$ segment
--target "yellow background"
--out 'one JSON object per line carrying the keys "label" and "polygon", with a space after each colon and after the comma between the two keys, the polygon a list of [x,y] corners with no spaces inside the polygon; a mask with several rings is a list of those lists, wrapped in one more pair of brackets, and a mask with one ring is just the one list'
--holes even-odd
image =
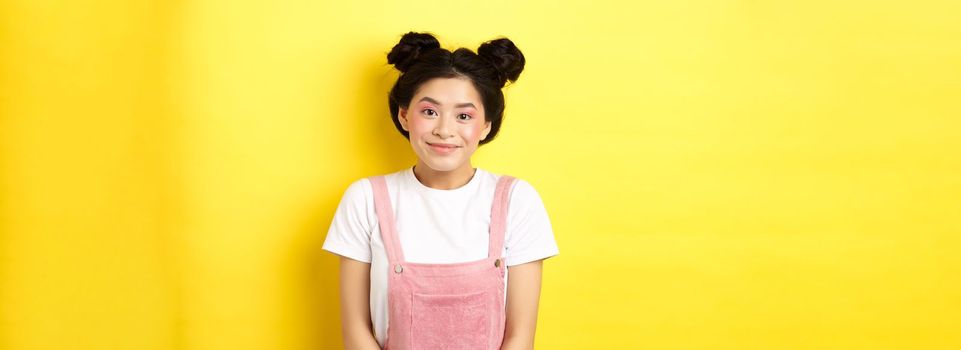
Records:
{"label": "yellow background", "polygon": [[447,48],[476,46],[504,34],[522,49],[529,63],[516,84],[508,88],[506,120],[498,139],[477,151],[474,165],[524,178],[537,188],[550,212],[561,254],[546,261],[536,343],[538,349],[961,349],[961,18],[958,1],[684,1],[624,2],[392,1],[73,1],[3,0],[0,12],[0,349],[332,349],[340,347],[335,257],[320,248],[335,207],[350,181],[413,165],[413,151],[388,120],[386,92],[396,76],[384,56],[406,30],[433,31]]}

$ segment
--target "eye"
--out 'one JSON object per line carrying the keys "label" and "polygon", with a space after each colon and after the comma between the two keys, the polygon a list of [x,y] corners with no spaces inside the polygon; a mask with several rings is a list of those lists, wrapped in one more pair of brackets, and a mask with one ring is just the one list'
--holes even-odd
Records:
{"label": "eye", "polygon": [[[461,114],[458,116],[462,118],[460,119],[466,121],[472,119],[472,116],[468,114]],[[467,118],[464,118],[465,117]]]}
{"label": "eye", "polygon": [[435,116],[438,114],[432,109],[425,109],[421,112],[424,114],[428,116]]}

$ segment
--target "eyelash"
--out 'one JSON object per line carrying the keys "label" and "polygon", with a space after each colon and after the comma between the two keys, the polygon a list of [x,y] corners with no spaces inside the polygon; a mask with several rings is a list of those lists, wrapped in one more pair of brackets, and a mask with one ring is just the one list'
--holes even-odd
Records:
{"label": "eyelash", "polygon": [[[429,115],[428,113],[428,116],[436,116],[436,111],[435,111],[432,109],[427,108],[422,111],[422,113],[427,114],[428,110],[429,111],[434,113],[434,115]],[[465,113],[463,113],[458,116],[467,116],[468,118],[469,119],[464,119],[465,121],[474,118],[470,115]]]}

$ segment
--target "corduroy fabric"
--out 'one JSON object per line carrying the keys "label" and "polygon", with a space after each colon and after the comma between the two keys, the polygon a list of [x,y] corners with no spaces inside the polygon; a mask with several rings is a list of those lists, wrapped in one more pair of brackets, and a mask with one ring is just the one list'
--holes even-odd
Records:
{"label": "corduroy fabric", "polygon": [[488,258],[469,262],[446,264],[406,263],[395,226],[394,214],[384,176],[369,177],[374,189],[375,208],[381,228],[381,234],[389,260],[388,295],[388,326],[385,350],[428,350],[435,349],[458,350],[498,350],[503,342],[506,318],[505,311],[505,284],[506,266],[501,255],[504,242],[510,190],[515,178],[504,174],[498,180],[492,204]]}

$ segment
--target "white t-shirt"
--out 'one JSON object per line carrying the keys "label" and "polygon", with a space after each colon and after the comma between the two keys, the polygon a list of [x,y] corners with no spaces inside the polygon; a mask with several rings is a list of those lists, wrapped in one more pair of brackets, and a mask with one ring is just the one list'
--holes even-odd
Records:
{"label": "white t-shirt", "polygon": [[[500,176],[478,168],[467,184],[455,189],[443,190],[427,187],[415,177],[412,167],[384,176],[395,215],[395,223],[404,256],[409,263],[457,263],[479,260],[488,257],[490,215],[495,187]],[[359,261],[370,263],[370,312],[376,340],[383,347],[387,335],[388,317],[387,294],[388,262],[375,209],[373,189],[368,178],[362,178],[352,183],[346,190],[335,213],[323,246],[324,250]],[[547,212],[541,198],[533,187],[523,179],[516,179],[510,194],[503,251],[501,255],[507,267],[550,257],[559,254]]]}

